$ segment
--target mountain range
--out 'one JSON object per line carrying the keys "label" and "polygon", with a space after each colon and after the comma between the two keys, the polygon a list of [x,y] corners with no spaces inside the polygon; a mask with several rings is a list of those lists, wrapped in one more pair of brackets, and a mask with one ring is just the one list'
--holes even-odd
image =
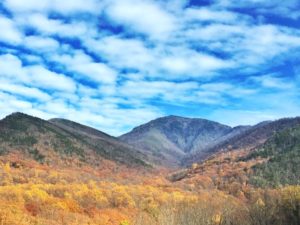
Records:
{"label": "mountain range", "polygon": [[276,132],[295,126],[300,124],[300,118],[287,118],[274,121],[265,121],[253,126],[240,126],[232,127],[215,122],[203,119],[191,118],[186,118],[175,116],[169,116],[157,119],[133,129],[132,131],[119,137],[123,141],[140,149],[145,153],[155,158],[158,164],[173,166],[187,165],[204,160],[213,154],[220,151],[225,151],[237,149],[251,149],[261,145]]}
{"label": "mountain range", "polygon": [[[221,190],[226,191],[237,196],[244,198],[238,190],[243,190],[247,192],[249,186],[263,188],[277,188],[290,185],[300,185],[300,124],[290,123],[291,127],[284,129],[278,129],[282,124],[286,125],[293,120],[285,119],[276,122],[277,129],[264,143],[252,148],[241,148],[237,145],[235,149],[216,152],[204,160],[200,163],[194,163],[189,167],[181,169],[169,174],[168,179],[175,183],[187,184],[196,184],[203,188],[214,186]],[[252,130],[248,136],[242,134],[240,141],[246,138],[249,142],[257,134],[264,134],[259,131]],[[236,144],[243,144],[243,146],[252,146],[256,143],[244,142],[239,142]],[[274,126],[274,122],[270,122],[265,128],[271,130],[271,127]]]}
{"label": "mountain range", "polygon": [[253,149],[262,145],[277,132],[300,125],[300,118],[287,118],[274,121],[266,121],[253,126],[242,126],[232,127],[216,122],[203,119],[193,118],[187,118],[176,116],[169,116],[156,119],[135,128],[131,131],[119,137],[114,137],[93,128],[65,119],[57,118],[47,121],[21,113],[13,113],[0,121],[0,154],[14,153],[22,156],[31,158],[41,163],[54,164],[61,160],[64,161],[68,160],[80,164],[86,163],[92,165],[99,166],[101,163],[110,162],[133,167],[143,166],[150,167],[160,166],[170,168],[176,168],[190,165],[195,162],[200,162],[219,152],[240,149]]}

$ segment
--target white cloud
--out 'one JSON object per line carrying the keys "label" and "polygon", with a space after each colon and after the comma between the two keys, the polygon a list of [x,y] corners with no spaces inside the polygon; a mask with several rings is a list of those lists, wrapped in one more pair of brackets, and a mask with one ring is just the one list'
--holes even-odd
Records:
{"label": "white cloud", "polygon": [[277,116],[279,115],[275,115],[271,112],[262,111],[240,110],[220,109],[222,110],[218,109],[210,115],[210,119],[218,121],[224,124],[231,125],[229,126],[250,125],[254,125],[260,122],[268,120],[273,120],[279,117]]}
{"label": "white cloud", "polygon": [[102,3],[102,1],[96,0],[63,0],[65,1],[57,0],[48,0],[50,1],[50,5],[53,11],[60,12],[58,13],[65,14],[81,12],[96,14],[100,14],[103,6]]}
{"label": "white cloud", "polygon": [[244,64],[253,65],[257,65],[265,63],[274,58],[277,57],[285,56],[286,53],[296,48],[300,48],[300,34],[298,30],[278,26],[268,25],[261,25],[252,27],[248,30],[245,37],[236,43],[236,46],[232,46],[233,53],[237,60]]}
{"label": "white cloud", "polygon": [[239,17],[243,17],[241,15],[236,13],[224,10],[217,10],[206,7],[201,7],[203,8],[189,8],[184,11],[187,22],[193,22],[197,21],[202,22],[212,21],[213,22],[228,23],[228,22],[232,23],[236,23],[237,18],[238,19],[242,19]]}
{"label": "white cloud", "polygon": [[[121,108],[115,103],[120,101],[119,99],[109,98],[103,99],[97,98],[93,98],[86,96],[76,102],[76,106],[69,104],[65,101],[61,100],[54,100],[38,106],[37,109],[42,112],[44,112],[49,115],[55,115],[56,117],[60,117],[72,120],[88,125],[95,127],[112,135],[120,135],[125,132],[130,128],[149,121],[154,118],[162,115],[156,108],[144,106],[138,106],[131,108]],[[48,116],[45,118],[49,118]]]}
{"label": "white cloud", "polygon": [[225,7],[233,9],[236,8],[240,9],[243,8],[248,8],[252,9],[252,10],[260,13],[267,14],[279,15],[283,17],[295,19],[298,19],[300,15],[298,10],[299,6],[299,1],[297,0],[287,0],[283,1],[279,0],[245,0],[241,1],[237,0],[214,0],[216,6],[223,8]]}
{"label": "white cloud", "polygon": [[139,99],[150,99],[157,98],[169,101],[176,102],[180,102],[186,100],[193,90],[198,89],[198,84],[195,82],[186,82],[180,83],[164,81],[155,81],[151,82],[143,81],[129,81],[124,83],[120,88],[119,86],[120,95],[124,97],[129,97]]}
{"label": "white cloud", "polygon": [[262,25],[253,28],[249,34],[248,39],[244,42],[246,48],[249,48],[249,50],[258,54],[267,54],[273,56],[282,53],[282,52],[294,47],[300,47],[300,36],[298,36],[299,32],[295,30],[298,33],[289,33],[293,30],[278,27],[271,25]]}
{"label": "white cloud", "polygon": [[209,82],[211,83],[206,83],[199,86],[199,90],[197,91],[195,95],[196,95],[195,99],[199,99],[198,101],[203,103],[208,104],[219,106],[225,106],[229,104],[228,98],[227,97],[229,96],[238,99],[243,99],[247,97],[255,95],[257,92],[257,90],[237,85],[231,84],[233,83],[217,82]]}
{"label": "white cloud", "polygon": [[163,115],[159,110],[154,107],[149,106],[130,108],[110,107],[106,108],[101,106],[101,112],[95,113],[90,113],[87,111],[81,113],[73,114],[72,118],[80,121],[85,124],[89,124],[97,127],[101,130],[103,130],[113,135],[120,135],[126,132],[131,128],[140,124],[145,123],[152,119]]}
{"label": "white cloud", "polygon": [[10,10],[14,12],[30,13],[31,12],[54,12],[62,14],[69,14],[82,12],[86,12],[95,14],[100,12],[102,6],[100,2],[96,0],[66,0],[62,1],[58,0],[41,0],[43,1],[35,0],[25,0],[27,1],[19,0],[4,0],[4,5]]}
{"label": "white cloud", "polygon": [[89,87],[85,85],[79,84],[78,85],[77,92],[79,96],[83,96],[96,97],[99,95],[98,89]]}
{"label": "white cloud", "polygon": [[281,26],[267,25],[247,25],[243,24],[239,25],[238,24],[232,25],[213,24],[202,27],[187,29],[185,34],[187,39],[191,40],[194,43],[201,41],[201,46],[210,50],[222,52],[230,55],[231,58],[237,67],[253,66],[256,67],[267,62],[271,59],[282,56],[293,49],[300,47],[300,34],[298,30]]}
{"label": "white cloud", "polygon": [[274,120],[282,118],[293,117],[299,116],[300,109],[298,105],[293,104],[289,104],[288,98],[283,100],[288,101],[284,108],[282,108],[282,101],[281,103],[281,107],[276,108],[277,107],[270,107],[254,110],[256,109],[218,109],[216,110],[208,116],[209,119],[221,122],[222,123],[227,124],[231,126],[246,125],[254,125],[258,123],[263,121]]}
{"label": "white cloud", "polygon": [[0,91],[0,106],[1,110],[0,115],[2,117],[7,116],[7,114],[18,111],[21,111],[26,110],[32,108],[32,104],[31,103],[27,101],[21,100],[10,94],[5,93]]}
{"label": "white cloud", "polygon": [[114,36],[109,36],[98,40],[90,40],[85,43],[89,49],[101,57],[105,58],[109,64],[121,69],[127,68],[128,69],[135,69],[141,72],[142,76],[157,77],[161,77],[161,74],[169,74],[165,78],[165,80],[177,78],[184,79],[191,77],[203,77],[212,76],[214,71],[221,69],[231,68],[232,62],[221,59],[211,55],[195,51],[185,46],[178,47],[172,46],[165,47],[155,46],[151,48],[146,47],[143,42],[138,40],[121,38]]}
{"label": "white cloud", "polygon": [[25,68],[26,71],[30,80],[29,82],[34,86],[44,89],[57,90],[68,92],[74,92],[76,89],[76,83],[70,78],[62,74],[59,74],[49,70],[41,66],[30,66]]}
{"label": "white cloud", "polygon": [[46,112],[54,115],[64,115],[64,117],[70,113],[75,111],[75,109],[63,100],[59,99],[60,100],[55,100],[49,101],[44,104],[40,106],[40,110],[41,109]]}
{"label": "white cloud", "polygon": [[250,29],[246,26],[242,25],[230,25],[215,23],[216,24],[207,25],[199,27],[200,26],[190,28],[186,30],[185,35],[188,39],[195,41],[203,41],[210,42],[217,41],[220,43],[220,47],[225,46],[233,40],[237,40],[247,34],[247,29]]}
{"label": "white cloud", "polygon": [[167,38],[170,34],[176,27],[176,18],[172,14],[162,9],[164,8],[155,1],[141,0],[143,1],[133,0],[115,0],[108,6],[107,13],[112,20],[121,25],[125,25],[126,26],[133,31],[141,32],[148,35],[153,38],[157,39],[163,38]]}
{"label": "white cloud", "polygon": [[124,83],[118,89],[118,96],[130,99],[140,100],[142,102],[145,100],[150,100],[166,102],[173,105],[184,105],[189,103],[196,104],[204,104],[220,106],[224,106],[228,104],[227,96],[241,99],[247,97],[257,94],[257,90],[252,89],[235,85],[229,83],[221,82],[213,82],[207,83],[200,85],[196,82],[181,82],[159,81],[148,81],[138,80],[134,81],[132,80]]}
{"label": "white cloud", "polygon": [[84,77],[99,84],[103,83],[106,84],[114,84],[117,78],[117,71],[116,71],[105,64],[100,62],[96,62],[88,55],[81,51],[75,51],[71,53],[72,55],[65,54],[61,55],[56,55],[50,56],[52,60],[63,65],[64,65],[66,70],[69,71],[79,74],[82,77]]}
{"label": "white cloud", "polygon": [[27,80],[27,78],[26,74],[23,70],[22,65],[22,63],[20,59],[14,55],[10,54],[3,54],[5,55],[0,55],[0,69],[1,67],[0,73],[1,77],[4,77],[9,78],[15,80],[23,81],[23,82]]}
{"label": "white cloud", "polygon": [[260,76],[252,77],[249,79],[258,83],[262,86],[268,88],[272,88],[288,90],[295,88],[295,83],[287,79],[279,77],[273,74],[268,74],[270,75],[266,75]]}
{"label": "white cloud", "polygon": [[11,19],[1,16],[0,17],[0,31],[1,29],[0,36],[0,41],[2,41],[11,44],[18,44],[21,42],[23,34],[22,36],[22,34],[15,25],[15,24]]}
{"label": "white cloud", "polygon": [[19,57],[23,58],[21,59],[24,60],[30,64],[42,64],[43,62],[43,60],[40,55],[30,54],[23,54]]}
{"label": "white cloud", "polygon": [[48,94],[36,88],[28,87],[22,85],[12,84],[8,81],[2,80],[0,80],[0,91],[3,91],[8,92],[12,94],[21,95],[19,96],[35,99],[39,101],[47,101],[51,99],[51,96]]}
{"label": "white cloud", "polygon": [[[48,113],[40,109],[38,109],[38,106],[34,106],[36,107],[20,110],[23,112],[29,115],[35,116],[46,120],[53,118],[57,117],[56,116],[55,114]],[[14,112],[16,111],[11,111]]]}
{"label": "white cloud", "polygon": [[75,65],[72,69],[77,72],[86,76],[90,77],[94,81],[106,83],[114,83],[116,79],[117,75],[115,71],[107,66],[107,65],[102,63],[88,62],[90,63],[83,64],[79,64]]}
{"label": "white cloud", "polygon": [[0,66],[1,68],[0,75],[16,83],[22,83],[28,86],[30,85],[36,87],[47,90],[47,89],[54,90],[59,90],[69,92],[74,92],[76,89],[76,84],[74,80],[62,74],[59,74],[49,70],[41,65],[25,66],[22,65],[22,61],[17,57],[10,54],[0,55]]}
{"label": "white cloud", "polygon": [[9,103],[10,105],[9,106],[13,108],[17,111],[31,108],[32,106],[33,105],[29,102],[20,100],[13,100]]}
{"label": "white cloud", "polygon": [[48,5],[48,1],[43,1],[29,0],[25,2],[26,1],[18,0],[4,0],[4,4],[7,8],[11,10],[22,11],[43,11],[47,9]]}
{"label": "white cloud", "polygon": [[108,60],[113,65],[119,68],[136,68],[142,70],[147,70],[153,62],[155,58],[153,50],[147,48],[142,41],[134,39],[126,39],[115,36],[109,36],[96,40],[93,39],[87,40],[85,44],[89,50]]}
{"label": "white cloud", "polygon": [[48,52],[57,51],[60,45],[59,42],[52,38],[45,37],[41,36],[27,36],[24,41],[23,43],[24,47],[25,47],[31,50],[43,51]]}
{"label": "white cloud", "polygon": [[213,91],[207,90],[200,90],[195,93],[195,97],[193,98],[197,99],[198,102],[201,103],[208,105],[214,105],[223,106],[227,104],[226,100],[222,95],[220,92]]}
{"label": "white cloud", "polygon": [[0,91],[0,119],[13,112],[21,111],[30,115],[37,116],[41,118],[48,119],[56,117],[64,118],[79,122],[99,129],[113,135],[120,135],[134,126],[147,122],[152,119],[160,116],[163,114],[155,108],[141,105],[130,108],[120,108],[116,103],[121,101],[118,99],[103,99],[86,97],[81,99],[76,102],[76,106],[67,102],[62,99],[54,99],[50,101],[45,101],[38,104],[32,103],[26,100],[21,100],[14,95],[5,93]]}
{"label": "white cloud", "polygon": [[208,54],[197,52],[193,50],[185,48],[174,48],[171,54],[164,56],[160,59],[161,69],[163,73],[168,73],[176,77],[180,77],[184,79],[191,77],[205,77],[213,75],[213,72],[222,69],[230,68],[232,66],[230,61],[223,60],[214,56]]}
{"label": "white cloud", "polygon": [[50,19],[47,15],[40,13],[34,13],[32,14],[17,14],[16,19],[16,21],[20,26],[25,27],[33,28],[37,30],[39,32],[46,35],[57,35],[61,37],[74,37],[78,38],[86,36],[90,31],[85,22],[81,21],[72,21],[68,23],[66,23],[59,19]]}

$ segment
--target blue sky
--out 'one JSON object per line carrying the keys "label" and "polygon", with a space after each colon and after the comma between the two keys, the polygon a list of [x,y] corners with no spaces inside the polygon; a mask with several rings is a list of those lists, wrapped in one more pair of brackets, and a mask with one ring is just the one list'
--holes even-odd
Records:
{"label": "blue sky", "polygon": [[0,118],[17,110],[46,119],[57,117],[62,117],[89,125],[114,135],[118,135],[154,118],[172,114],[190,117],[199,117],[214,120],[234,126],[240,124],[254,124],[261,121],[300,115],[299,89],[300,85],[300,2],[296,0],[206,0],[200,1],[168,0],[36,0],[1,0],[0,8]]}

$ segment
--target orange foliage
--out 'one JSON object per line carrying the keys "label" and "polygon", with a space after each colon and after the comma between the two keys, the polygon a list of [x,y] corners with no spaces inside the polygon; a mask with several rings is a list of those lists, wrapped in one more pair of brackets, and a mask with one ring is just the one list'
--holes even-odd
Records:
{"label": "orange foliage", "polygon": [[[191,169],[185,170],[186,176],[181,180],[173,183],[166,179],[168,171],[164,170],[151,172],[139,171],[120,166],[112,165],[105,169],[93,168],[86,166],[81,169],[77,167],[63,168],[18,161],[14,157],[15,164],[0,161],[0,225],[34,225],[38,224],[57,225],[140,225],[159,225],[163,224],[176,225],[175,221],[183,221],[180,225],[184,223],[184,219],[190,217],[195,219],[195,224],[201,224],[196,220],[200,218],[205,219],[203,223],[215,225],[222,224],[225,217],[240,224],[244,217],[251,217],[252,211],[261,217],[256,220],[264,219],[264,214],[273,203],[271,199],[284,210],[296,211],[295,205],[300,204],[300,187],[287,187],[276,190],[265,190],[255,189],[247,184],[247,171],[257,162],[239,162],[237,159],[244,154],[243,150],[230,153],[221,153],[202,164],[194,164]],[[112,169],[116,173],[111,173]]]}

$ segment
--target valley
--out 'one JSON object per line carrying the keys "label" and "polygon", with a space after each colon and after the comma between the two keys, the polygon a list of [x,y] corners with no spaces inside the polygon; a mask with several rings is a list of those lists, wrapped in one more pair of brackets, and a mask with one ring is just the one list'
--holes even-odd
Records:
{"label": "valley", "polygon": [[258,224],[291,225],[298,225],[300,220],[300,179],[299,175],[300,151],[300,117],[263,122],[257,125],[232,127],[208,120],[175,116],[162,117],[135,128],[130,132],[119,137],[114,137],[90,127],[71,121],[58,118],[47,121],[21,113],[13,113],[0,121],[0,221],[2,225],[82,225],[230,225],[254,225]]}

